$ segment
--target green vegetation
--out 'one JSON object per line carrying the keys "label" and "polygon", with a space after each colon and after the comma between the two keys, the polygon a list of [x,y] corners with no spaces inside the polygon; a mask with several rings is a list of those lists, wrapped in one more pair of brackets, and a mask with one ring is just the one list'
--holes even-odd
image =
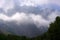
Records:
{"label": "green vegetation", "polygon": [[19,37],[21,36],[9,35],[0,34],[0,40],[60,40],[60,17],[56,17],[56,19],[52,24],[51,22],[50,27],[47,32],[42,35],[41,35],[37,37],[32,38],[28,38],[24,36]]}
{"label": "green vegetation", "polygon": [[31,39],[24,37],[26,36],[22,36],[20,37],[21,36],[11,35],[10,34],[8,35],[0,34],[0,40],[29,40]]}
{"label": "green vegetation", "polygon": [[56,17],[56,19],[52,24],[51,22],[50,27],[46,33],[38,37],[34,38],[34,40],[36,39],[39,40],[60,40],[60,17]]}

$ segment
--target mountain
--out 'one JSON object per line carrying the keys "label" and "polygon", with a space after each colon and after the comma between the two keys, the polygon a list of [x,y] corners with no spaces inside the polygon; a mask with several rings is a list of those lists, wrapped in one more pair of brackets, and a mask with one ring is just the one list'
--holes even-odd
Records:
{"label": "mountain", "polygon": [[[19,36],[11,34],[6,35],[2,33],[2,35],[0,32],[0,40],[60,40],[60,17],[58,17],[60,16],[56,17],[55,21],[52,23],[51,23],[49,28],[48,31],[41,35],[39,35],[35,37],[30,38],[25,36]],[[30,24],[30,26],[31,26],[31,25]],[[33,26],[33,28],[34,28],[34,27]],[[27,33],[27,35],[28,35],[28,34]],[[31,33],[31,35],[32,35],[32,34]],[[33,35],[34,35],[34,34],[33,33]]]}
{"label": "mountain", "polygon": [[[38,28],[33,22],[31,23],[26,23],[28,24],[24,23],[25,24],[22,23],[18,25],[17,26],[16,21],[10,21],[12,22],[5,21],[0,19],[0,30],[4,33],[12,34],[17,35],[23,36],[22,35],[29,37],[34,37],[42,34],[48,30],[48,27],[46,26],[41,26]],[[16,6],[12,9],[7,10],[7,13],[3,12],[3,9],[1,9],[0,8],[1,12],[5,13],[5,15],[10,16],[14,15],[16,12],[23,12],[28,14],[32,14],[41,15],[44,19],[48,19],[48,17],[51,13],[56,11],[56,9],[52,7],[55,7],[55,5],[53,6],[52,4],[50,8],[50,6],[43,7],[39,6],[35,7],[29,6],[31,7],[26,6],[20,7],[22,6]],[[58,14],[58,13],[57,12],[57,14]]]}
{"label": "mountain", "polygon": [[3,33],[7,34],[5,33],[10,34],[11,34],[23,36],[23,35],[29,37],[34,37],[41,34],[41,33],[38,28],[37,28],[35,24],[28,23],[27,25],[22,24],[18,25],[14,22],[4,22],[0,20],[0,29]]}

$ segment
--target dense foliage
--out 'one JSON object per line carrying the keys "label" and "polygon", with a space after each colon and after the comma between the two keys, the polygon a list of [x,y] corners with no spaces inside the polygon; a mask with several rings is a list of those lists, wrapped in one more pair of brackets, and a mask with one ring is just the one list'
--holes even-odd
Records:
{"label": "dense foliage", "polygon": [[46,33],[37,37],[32,38],[28,38],[24,36],[19,37],[21,36],[9,35],[0,34],[0,40],[60,40],[60,17],[56,17],[56,19],[52,24],[51,22],[50,27]]}

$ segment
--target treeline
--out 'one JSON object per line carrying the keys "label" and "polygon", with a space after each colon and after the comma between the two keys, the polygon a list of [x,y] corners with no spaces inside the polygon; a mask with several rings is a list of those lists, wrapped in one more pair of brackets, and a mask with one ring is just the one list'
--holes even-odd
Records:
{"label": "treeline", "polygon": [[57,19],[52,23],[51,22],[50,27],[46,33],[42,35],[32,39],[35,40],[35,39],[38,40],[60,40],[60,17],[59,16],[55,18]]}
{"label": "treeline", "polygon": [[14,35],[9,34],[9,35],[0,34],[0,40],[31,40],[31,38],[28,38],[24,36],[20,36]]}
{"label": "treeline", "polygon": [[0,40],[60,40],[60,17],[59,16],[55,18],[57,19],[52,23],[51,22],[50,27],[47,32],[42,35],[32,38],[28,38],[24,36],[19,37],[21,36],[9,35],[0,34]]}

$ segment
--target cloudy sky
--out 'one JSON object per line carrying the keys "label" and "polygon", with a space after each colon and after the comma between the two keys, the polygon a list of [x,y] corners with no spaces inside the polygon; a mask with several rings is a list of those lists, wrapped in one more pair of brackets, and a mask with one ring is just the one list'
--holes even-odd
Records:
{"label": "cloudy sky", "polygon": [[[10,23],[10,22],[14,21],[12,22],[16,22],[16,25],[21,25],[22,24],[26,26],[26,25],[31,24],[35,24],[37,28],[39,28],[43,26],[48,27],[50,23],[54,21],[56,17],[56,16],[60,16],[60,0],[0,0],[0,20],[4,20],[3,21],[6,25],[6,22]],[[11,24],[7,24],[9,25]]]}
{"label": "cloudy sky", "polygon": [[8,9],[12,8],[16,5],[23,6],[38,6],[50,4],[55,4],[60,6],[59,1],[60,3],[60,0],[0,0],[0,8],[4,8],[5,10]]}

